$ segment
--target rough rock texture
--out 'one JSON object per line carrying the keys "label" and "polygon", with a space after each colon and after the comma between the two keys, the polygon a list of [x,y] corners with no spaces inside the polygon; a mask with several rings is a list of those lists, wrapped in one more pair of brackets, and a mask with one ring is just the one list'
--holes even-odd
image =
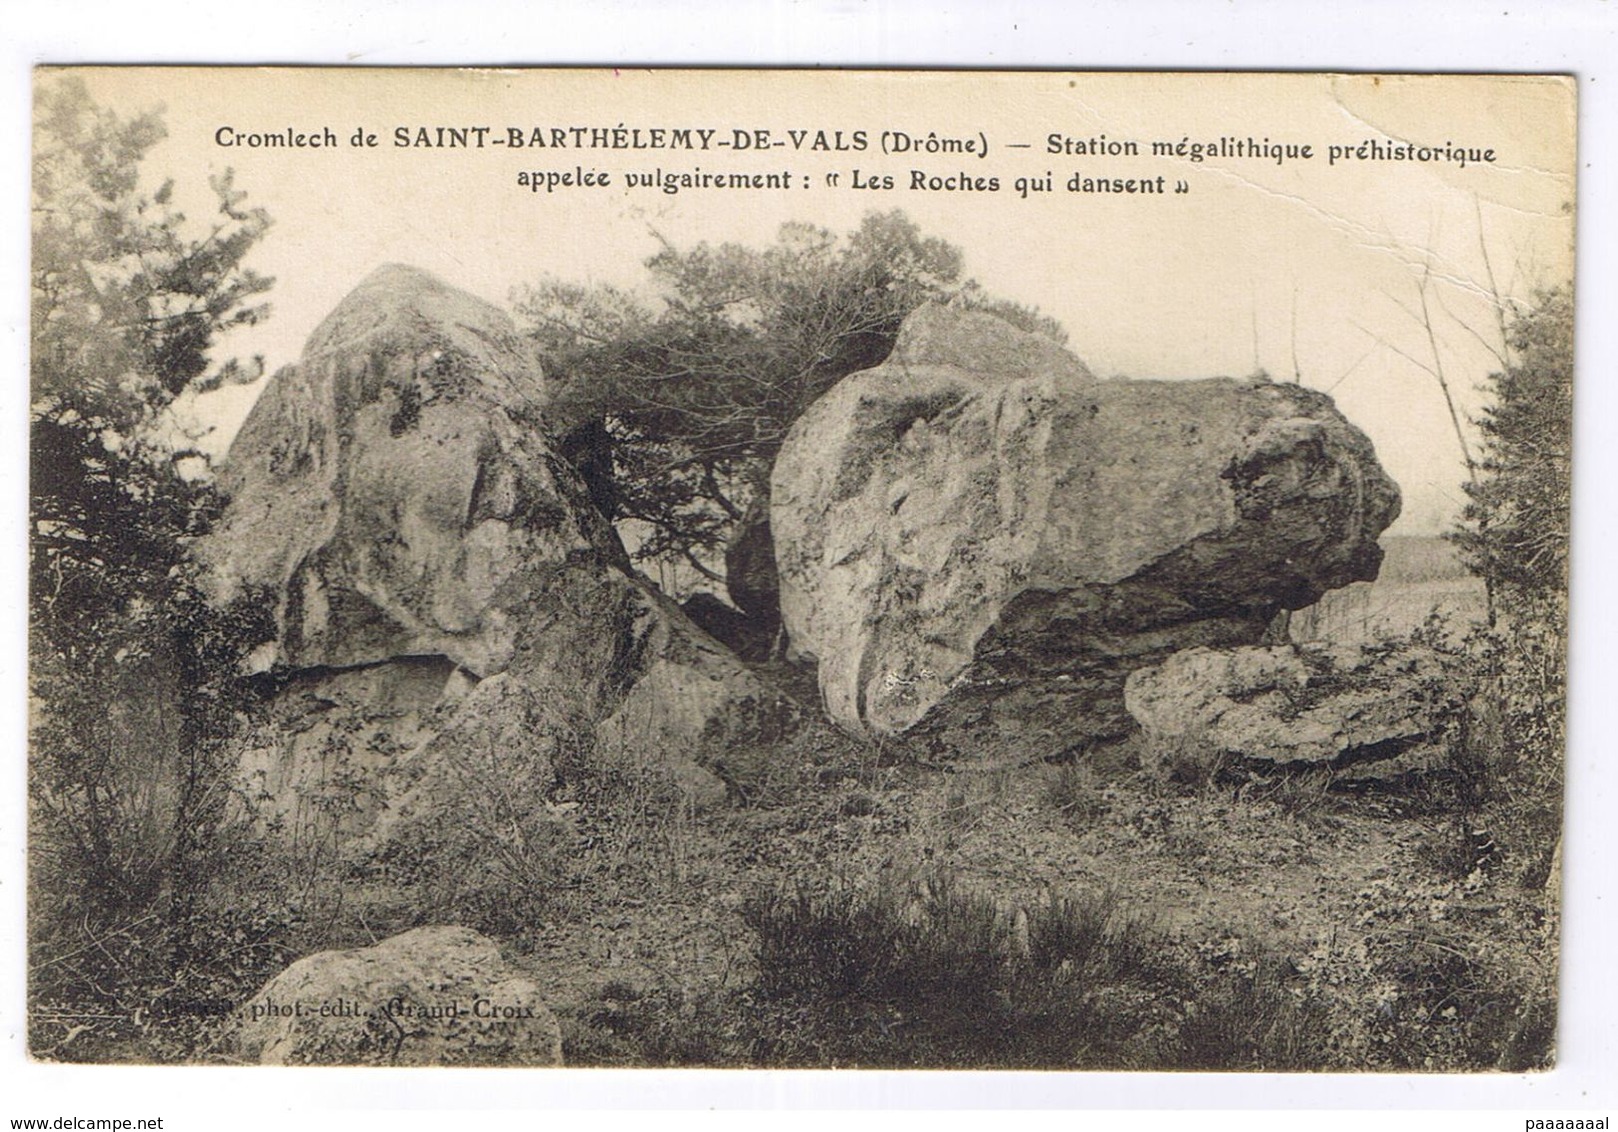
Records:
{"label": "rough rock texture", "polygon": [[1465,732],[1467,688],[1454,666],[1429,647],[1345,646],[1191,649],[1129,675],[1125,692],[1127,708],[1144,730],[1147,762],[1179,754],[1263,771],[1330,768],[1346,779],[1390,779],[1449,766]]}
{"label": "rough rock texture", "polygon": [[766,749],[788,738],[802,723],[796,703],[778,687],[738,660],[727,648],[692,627],[666,597],[641,589],[629,628],[619,636],[631,643],[619,672],[626,691],[596,728],[596,746],[607,755],[660,753],[694,802],[712,801],[724,796],[715,786],[758,750]]}
{"label": "rough rock texture", "polygon": [[198,548],[219,599],[258,594],[276,610],[274,637],[255,652],[255,666],[285,682],[254,731],[243,765],[256,814],[296,839],[335,827],[344,839],[370,849],[438,812],[455,789],[508,787],[513,778],[544,790],[558,743],[591,738],[598,723],[616,744],[645,743],[706,798],[719,780],[700,770],[739,745],[769,742],[797,723],[792,704],[631,572],[620,542],[546,432],[540,365],[503,313],[414,269],[391,265],[371,275],[316,329],[300,362],[272,379],[232,448],[221,480],[231,499],[218,530]]}
{"label": "rough rock texture", "polygon": [[219,531],[202,546],[223,598],[254,587],[275,594],[278,628],[276,655],[262,658],[298,667],[345,667],[410,655],[441,655],[479,676],[505,668],[516,646],[517,620],[536,571],[624,565],[621,547],[571,471],[551,450],[540,423],[545,386],[538,360],[502,312],[415,269],[394,265],[374,271],[313,333],[298,364],[274,376],[233,444],[220,484],[231,500]]}
{"label": "rough rock texture", "polygon": [[578,723],[567,718],[562,708],[507,672],[483,680],[462,694],[452,680],[444,690],[432,728],[421,742],[383,769],[374,780],[386,794],[387,806],[377,814],[362,845],[379,849],[398,839],[411,839],[437,823],[452,822],[472,830],[487,822],[524,830],[546,820],[546,800],[555,782],[555,770],[564,745],[578,740]]}
{"label": "rough rock texture", "polygon": [[385,775],[400,755],[431,739],[439,711],[463,695],[469,681],[445,658],[421,657],[345,670],[314,670],[293,675],[252,723],[239,759],[239,786],[253,816],[294,840],[316,828],[330,828],[334,821],[344,837],[365,833],[388,803]]}
{"label": "rough rock texture", "polygon": [[264,1064],[286,1065],[509,1066],[553,1066],[562,1064],[561,1030],[534,983],[504,962],[494,941],[463,927],[420,927],[365,949],[320,952],[295,962],[239,1007],[235,1041],[240,1056]]}
{"label": "rough rock texture", "polygon": [[1216,379],[1192,382],[1096,381],[1080,361],[1047,339],[1022,332],[987,314],[929,305],[910,316],[887,363],[842,380],[795,423],[773,470],[771,515],[783,616],[794,654],[816,661],[827,711],[843,726],[885,736],[973,733],[1012,744],[1032,758],[1132,731],[1121,695],[1127,673],[1185,647],[1257,643],[1277,610],[1303,607],[1331,588],[1374,576],[1381,556],[1375,538],[1398,513],[1398,491],[1378,466],[1368,440],[1339,416],[1326,396],[1300,387]]}

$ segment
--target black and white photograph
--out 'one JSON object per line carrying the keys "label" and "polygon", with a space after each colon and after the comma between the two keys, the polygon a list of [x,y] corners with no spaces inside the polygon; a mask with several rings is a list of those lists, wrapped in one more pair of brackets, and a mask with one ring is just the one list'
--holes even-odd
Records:
{"label": "black and white photograph", "polygon": [[1573,421],[1576,79],[1558,75],[1458,74],[40,66],[31,79],[26,1049],[35,1062],[154,1065],[1502,1074],[1557,1066]]}

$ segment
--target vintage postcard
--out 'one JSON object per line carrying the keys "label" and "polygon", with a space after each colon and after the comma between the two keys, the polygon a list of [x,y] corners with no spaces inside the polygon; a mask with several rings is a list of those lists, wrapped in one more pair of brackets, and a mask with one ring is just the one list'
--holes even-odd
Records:
{"label": "vintage postcard", "polygon": [[1455,1072],[1548,1069],[1556,1060],[1572,389],[1575,83],[1563,76],[45,67],[35,71],[32,202],[28,1043],[36,1060],[100,1063]]}

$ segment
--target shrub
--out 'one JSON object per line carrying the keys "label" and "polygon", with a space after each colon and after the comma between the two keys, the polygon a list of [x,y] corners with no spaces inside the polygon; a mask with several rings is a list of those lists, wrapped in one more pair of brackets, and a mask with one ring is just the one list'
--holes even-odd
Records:
{"label": "shrub", "polygon": [[742,987],[702,991],[668,984],[642,990],[615,982],[566,1022],[569,1064],[635,1064],[1240,1071],[1527,1069],[1548,1065],[1554,1039],[1555,1003],[1539,992],[1542,977],[1555,964],[1531,962],[1532,932],[1515,939],[1457,922],[1395,923],[1364,934],[1350,951],[1328,950],[1306,975],[1285,953],[1235,938],[1190,947],[1126,908],[1114,892],[1057,893],[1027,908],[1008,909],[942,873],[911,884],[885,873],[863,884],[847,880],[773,888],[747,902],[743,918],[757,939],[756,969]]}
{"label": "shrub", "polygon": [[1009,928],[991,900],[962,891],[956,883],[939,877],[907,901],[893,884],[882,884],[867,893],[847,886],[767,895],[754,901],[744,911],[745,922],[758,934],[759,991],[767,997],[820,996],[839,998],[855,995],[884,1000],[903,1000],[924,1012],[945,1001],[964,1009],[985,1005],[984,996],[992,993],[1007,952]]}
{"label": "shrub", "polygon": [[1199,728],[1179,734],[1164,735],[1143,734],[1138,741],[1141,745],[1141,763],[1147,773],[1188,793],[1202,792],[1229,780],[1230,757],[1209,740],[1204,731]]}
{"label": "shrub", "polygon": [[36,888],[30,901],[29,1046],[32,1055],[48,1060],[174,1062],[207,1057],[233,1008],[301,951],[298,940],[299,914],[280,888],[233,886],[231,864],[221,855],[213,859],[214,883],[192,895],[182,913],[172,904],[159,904],[138,913],[109,916]]}
{"label": "shrub", "polygon": [[1291,985],[1283,964],[1273,956],[1263,956],[1248,969],[1226,972],[1207,985],[1188,1008],[1174,1045],[1174,1068],[1186,1070],[1222,1070],[1295,1071],[1328,1069],[1335,1060],[1328,1043],[1327,1009],[1322,999]]}
{"label": "shrub", "polygon": [[1064,823],[1076,832],[1081,832],[1091,827],[1107,813],[1108,805],[1101,795],[1101,782],[1091,767],[1077,763],[1064,763],[1055,768],[1045,783],[1043,799],[1046,806],[1060,816]]}
{"label": "shrub", "polygon": [[[910,894],[887,879],[862,890],[845,884],[765,895],[748,907],[747,919],[760,938],[750,1049],[755,1060],[773,1064],[855,1064],[881,1066],[1072,1068],[1249,1068],[1309,1065],[1321,1052],[1310,1043],[1318,1010],[1301,990],[1284,985],[1277,962],[1259,982],[1216,977],[1209,992],[1205,976],[1149,921],[1127,914],[1112,893],[1071,893],[1010,913],[945,876],[936,876]],[[1210,992],[1213,1006],[1197,1007]]]}

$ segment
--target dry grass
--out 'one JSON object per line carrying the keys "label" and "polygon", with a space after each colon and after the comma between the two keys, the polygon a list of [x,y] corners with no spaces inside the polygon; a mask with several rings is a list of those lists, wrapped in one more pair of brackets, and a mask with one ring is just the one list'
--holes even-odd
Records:
{"label": "dry grass", "polygon": [[[334,860],[286,859],[263,847],[225,854],[216,891],[263,897],[244,921],[211,911],[222,932],[244,931],[235,969],[209,967],[209,995],[245,997],[278,962],[316,949],[365,943],[431,915],[472,921],[499,935],[549,992],[572,1064],[1446,1070],[1541,1066],[1553,1055],[1555,926],[1540,893],[1555,838],[1559,730],[1526,691],[1501,699],[1496,721],[1472,736],[1475,759],[1421,797],[1343,794],[1326,774],[1231,781],[1202,745],[1052,766],[935,770],[816,726],[758,758],[748,781],[720,808],[694,812],[649,744],[572,744],[559,756],[545,809],[553,835],[519,868],[497,868],[516,800],[439,865],[458,885],[434,890],[396,869],[359,877]],[[170,1026],[85,1047],[89,1056],[176,1060],[208,1055],[204,1029]],[[1544,650],[1514,653],[1552,688],[1559,675]],[[1479,868],[1476,833],[1484,826],[1497,844],[1491,864]],[[1180,781],[1137,769],[1132,757],[1165,763]]]}

